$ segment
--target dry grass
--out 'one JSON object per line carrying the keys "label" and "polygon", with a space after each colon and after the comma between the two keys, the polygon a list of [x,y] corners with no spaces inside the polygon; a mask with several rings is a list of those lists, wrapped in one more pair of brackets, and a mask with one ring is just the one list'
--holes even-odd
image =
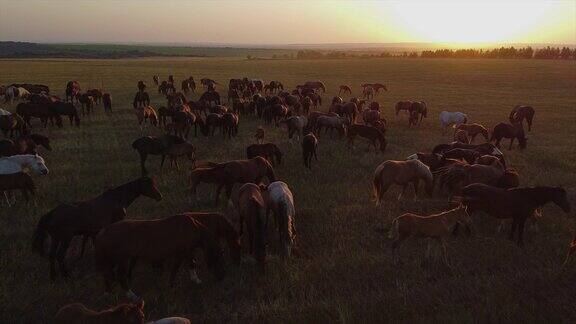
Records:
{"label": "dry grass", "polygon": [[[514,104],[533,104],[537,112],[527,151],[506,152],[509,164],[520,171],[522,185],[560,185],[568,189],[571,202],[575,200],[576,62],[525,60],[410,60],[264,61],[252,62],[235,59],[148,59],[115,61],[60,61],[54,60],[0,61],[0,84],[15,82],[35,82],[48,84],[56,94],[63,94],[65,82],[76,78],[84,88],[103,85],[113,95],[114,113],[108,117],[100,110],[77,129],[67,125],[63,130],[37,130],[54,138],[53,151],[44,154],[52,173],[46,178],[34,177],[40,192],[29,205],[21,200],[10,210],[3,204],[0,211],[0,322],[48,322],[62,304],[80,301],[93,308],[107,307],[123,297],[118,290],[114,296],[104,296],[101,278],[94,275],[91,256],[72,266],[74,281],[51,283],[48,279],[48,261],[30,253],[30,239],[39,217],[61,201],[68,202],[92,197],[105,189],[139,176],[138,156],[129,145],[141,134],[129,104],[139,78],[152,87],[151,76],[174,74],[177,80],[189,75],[214,78],[225,85],[230,77],[249,77],[280,80],[290,87],[306,80],[323,79],[329,90],[324,100],[337,93],[339,84],[350,84],[358,96],[361,81],[383,81],[391,91],[377,97],[392,125],[387,135],[389,145],[385,154],[366,151],[367,144],[360,141],[351,153],[343,141],[320,137],[319,160],[310,172],[302,166],[300,145],[290,145],[283,130],[267,128],[267,140],[277,143],[286,154],[285,164],[277,168],[278,176],[292,187],[298,208],[297,223],[302,255],[287,262],[272,256],[268,275],[260,279],[248,257],[239,269],[231,268],[229,276],[221,283],[214,283],[207,272],[200,273],[206,283],[195,287],[182,272],[178,286],[169,289],[166,277],[159,279],[146,267],[139,267],[132,287],[145,298],[149,319],[172,315],[184,315],[200,322],[244,321],[251,322],[425,322],[537,322],[568,322],[576,318],[576,261],[564,271],[559,267],[575,228],[573,214],[565,215],[556,206],[546,206],[540,232],[528,232],[526,252],[518,248],[501,234],[494,234],[495,222],[487,217],[476,217],[473,237],[453,239],[449,244],[452,269],[439,266],[429,267],[420,248],[424,243],[408,242],[400,252],[404,263],[393,266],[386,235],[391,219],[404,212],[433,213],[449,207],[445,198],[437,196],[431,199],[395,201],[398,188],[391,189],[382,207],[375,207],[371,195],[371,178],[376,165],[387,159],[402,159],[417,151],[430,150],[435,144],[450,141],[449,136],[442,137],[437,117],[441,109],[466,111],[473,121],[490,127],[505,119]],[[210,210],[212,186],[199,186],[200,205],[189,202],[184,171],[159,170],[159,159],[151,158],[148,163],[166,198],[160,203],[141,198],[128,210],[129,218],[158,218],[185,211]],[[241,119],[239,136],[231,142],[216,138],[191,138],[202,160],[220,161],[242,158],[260,121],[245,117]],[[408,130],[406,116],[397,121],[392,115],[394,102],[405,98],[426,100],[432,112],[422,127]],[[165,101],[150,88],[155,106]],[[160,134],[158,129],[146,128],[145,134]],[[217,210],[226,211],[224,201]]]}

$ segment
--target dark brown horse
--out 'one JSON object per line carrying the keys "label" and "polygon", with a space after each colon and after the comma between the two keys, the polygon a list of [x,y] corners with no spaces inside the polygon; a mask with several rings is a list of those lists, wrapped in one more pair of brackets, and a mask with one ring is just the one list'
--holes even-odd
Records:
{"label": "dark brown horse", "polygon": [[106,191],[93,199],[71,204],[61,204],[40,218],[34,234],[32,246],[32,250],[43,255],[44,249],[44,243],[49,235],[51,237],[50,254],[50,275],[53,280],[56,276],[56,259],[59,263],[61,275],[65,277],[69,276],[65,263],[65,257],[70,243],[74,236],[83,235],[84,239],[82,251],[88,237],[94,238],[100,229],[110,224],[126,218],[126,210],[136,198],[142,195],[160,201],[163,196],[158,190],[153,179],[147,177],[143,177]]}
{"label": "dark brown horse", "polygon": [[4,156],[8,156],[24,154],[37,154],[37,147],[38,145],[42,146],[49,151],[51,151],[50,141],[48,137],[38,134],[31,134],[29,135],[22,135],[14,141],[5,139],[6,140],[0,140],[0,157]]}
{"label": "dark brown horse", "polygon": [[541,187],[523,188],[503,189],[483,184],[476,183],[467,186],[463,188],[461,197],[454,197],[463,203],[467,208],[468,213],[471,215],[476,211],[482,211],[498,219],[508,219],[512,217],[513,221],[509,237],[512,240],[516,231],[518,232],[517,245],[523,245],[523,234],[525,221],[534,214],[535,210],[550,202],[554,203],[560,207],[566,213],[570,212],[570,204],[568,200],[566,190],[559,187]]}
{"label": "dark brown horse", "polygon": [[228,113],[223,114],[222,119],[222,132],[225,137],[227,133],[229,139],[238,135],[238,129],[239,119],[238,114],[232,112],[231,114],[230,112]]}
{"label": "dark brown horse", "polygon": [[303,159],[305,167],[311,170],[311,162],[313,157],[318,161],[317,153],[318,141],[317,137],[313,133],[309,133],[303,137],[302,143]]}
{"label": "dark brown horse", "polygon": [[144,301],[140,301],[134,304],[126,303],[120,304],[114,307],[100,311],[95,311],[86,307],[80,303],[69,304],[62,307],[57,313],[54,319],[54,323],[69,324],[144,324],[145,317],[143,312],[144,306]]}
{"label": "dark brown horse", "polygon": [[351,95],[351,87],[347,85],[340,85],[339,90],[339,95],[349,93],[347,94]]}
{"label": "dark brown horse", "polygon": [[107,292],[111,291],[113,282],[118,281],[129,297],[137,296],[131,291],[128,281],[128,277],[136,262],[143,262],[158,267],[170,259],[173,263],[169,283],[174,284],[179,268],[183,262],[189,262],[191,271],[195,271],[194,251],[198,248],[202,249],[207,266],[219,281],[224,278],[225,272],[222,256],[222,250],[215,234],[200,222],[185,214],[181,214],[162,219],[150,220],[124,220],[108,225],[97,234],[95,242],[95,257],[97,270],[104,276]]}
{"label": "dark brown horse", "polygon": [[24,103],[20,103],[16,108],[17,114],[22,117],[28,126],[32,126],[30,122],[32,117],[39,118],[43,124],[43,127],[46,128],[49,120],[52,119],[56,120],[56,124],[60,129],[62,126],[62,119],[59,114],[55,113],[51,106],[40,104]]}
{"label": "dark brown horse", "polygon": [[246,183],[241,187],[233,198],[233,203],[239,215],[240,233],[241,237],[245,225],[248,233],[248,251],[258,263],[260,272],[263,274],[265,273],[266,258],[266,231],[265,227],[266,223],[266,204],[259,186],[253,183]]}
{"label": "dark brown horse", "polygon": [[532,106],[527,106],[519,105],[514,108],[511,112],[509,116],[509,120],[511,124],[518,123],[522,123],[524,119],[526,119],[528,126],[528,130],[531,131],[531,127],[533,122],[535,111]]}
{"label": "dark brown horse", "polygon": [[142,107],[146,107],[150,105],[150,98],[147,92],[143,91],[139,91],[135,94],[132,105],[136,109]]}
{"label": "dark brown horse", "polygon": [[510,140],[509,150],[511,150],[514,139],[518,140],[520,149],[525,149],[527,145],[527,139],[523,128],[522,123],[519,122],[514,124],[500,123],[495,126],[493,130],[490,142],[495,142],[496,147],[500,147],[500,143],[503,138],[509,138]]}
{"label": "dark brown horse", "polygon": [[112,110],[112,99],[110,94],[108,93],[104,93],[102,96],[102,100],[104,108],[104,111],[109,112],[113,111]]}
{"label": "dark brown horse", "polygon": [[374,127],[365,125],[353,124],[348,127],[347,131],[348,143],[348,147],[352,148],[353,143],[354,139],[358,136],[368,139],[376,150],[377,146],[376,144],[378,141],[381,152],[384,152],[387,144],[384,133],[380,130]]}
{"label": "dark brown horse", "polygon": [[241,247],[239,234],[232,223],[224,215],[219,213],[199,212],[182,213],[188,216],[199,222],[209,229],[217,238],[225,240],[228,246],[230,257],[235,265],[240,265],[241,259]]}
{"label": "dark brown horse", "polygon": [[[80,119],[78,111],[75,105],[71,103],[58,101],[52,104],[51,107],[55,114],[62,116],[67,116],[69,119],[71,125],[75,124],[78,128],[80,125]],[[55,117],[56,121],[59,119]]]}
{"label": "dark brown horse", "polygon": [[276,164],[281,165],[282,154],[283,155],[279,148],[275,144],[271,143],[267,143],[263,144],[254,144],[247,147],[246,151],[248,160],[259,156],[267,159],[274,167]]}
{"label": "dark brown horse", "polygon": [[94,107],[95,103],[94,98],[87,93],[83,93],[85,94],[78,94],[77,97],[78,102],[80,102],[82,109],[82,115],[86,115],[85,114],[89,115]]}
{"label": "dark brown horse", "polygon": [[161,167],[162,167],[169,150],[172,146],[185,143],[186,141],[182,138],[177,136],[169,135],[164,135],[156,137],[148,136],[139,138],[132,143],[132,147],[139,153],[140,159],[141,170],[143,176],[147,174],[147,171],[145,167],[145,162],[148,155],[162,155]]}

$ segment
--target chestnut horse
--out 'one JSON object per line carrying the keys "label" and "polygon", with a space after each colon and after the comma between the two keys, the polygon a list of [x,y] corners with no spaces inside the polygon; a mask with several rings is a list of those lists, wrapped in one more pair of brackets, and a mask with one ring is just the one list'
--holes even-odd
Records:
{"label": "chestnut horse", "polygon": [[217,164],[212,166],[193,169],[189,178],[190,187],[192,195],[196,198],[196,189],[199,183],[214,183],[218,185],[215,198],[214,205],[218,203],[220,193],[223,187],[225,187],[227,197],[230,198],[234,184],[255,183],[260,183],[264,178],[268,178],[269,182],[277,181],[272,165],[264,158],[259,156],[254,158],[246,160],[235,160]]}
{"label": "chestnut horse", "polygon": [[232,223],[224,215],[219,213],[201,212],[188,212],[183,214],[188,216],[199,222],[209,229],[217,238],[226,241],[229,251],[230,257],[235,265],[240,265],[241,261],[241,247],[239,234]]}
{"label": "chestnut horse", "polygon": [[238,191],[234,196],[232,200],[236,210],[239,215],[240,236],[242,237],[244,225],[248,233],[248,251],[258,263],[261,274],[265,274],[266,256],[266,204],[259,186],[253,183],[247,183],[240,187]]}
{"label": "chestnut horse", "polygon": [[134,110],[137,117],[140,128],[145,127],[146,127],[147,122],[153,126],[157,127],[158,125],[158,116],[156,112],[152,106],[147,106],[145,107],[141,107]]}
{"label": "chestnut horse", "polygon": [[489,140],[488,131],[483,125],[475,123],[472,124],[462,124],[458,125],[455,129],[455,135],[459,130],[465,131],[469,138],[470,138],[470,142],[474,142],[475,139],[478,134],[481,134],[485,139],[487,143]]}
{"label": "chestnut horse", "polygon": [[[391,244],[394,254],[394,264],[397,260],[397,250],[402,242],[411,236],[419,238],[434,238],[440,245],[444,261],[449,266],[446,245],[446,240],[450,235],[457,223],[467,226],[471,223],[471,219],[462,205],[456,208],[437,214],[426,216],[422,216],[411,213],[406,213],[394,219],[389,234],[389,238],[393,240]],[[427,249],[430,250],[430,242]]]}
{"label": "chestnut horse", "polygon": [[72,204],[61,204],[40,218],[34,234],[32,246],[32,250],[42,255],[44,243],[49,236],[51,237],[50,254],[50,275],[53,280],[56,276],[56,258],[59,263],[62,276],[67,277],[69,276],[65,263],[66,252],[73,237],[79,235],[84,235],[81,254],[83,254],[87,236],[94,238],[100,229],[110,224],[126,218],[126,208],[130,206],[135,199],[142,195],[160,201],[163,196],[158,190],[153,179],[147,177],[143,177],[111,189],[92,199]]}
{"label": "chestnut horse", "polygon": [[351,95],[351,87],[347,85],[340,85],[339,90],[339,95],[349,93],[347,94]]}
{"label": "chestnut horse", "polygon": [[533,119],[535,112],[533,108],[534,107],[528,106],[519,105],[514,108],[511,112],[509,116],[509,120],[511,124],[518,123],[522,123],[524,119],[526,119],[528,126],[528,130],[531,131],[531,127],[533,122]]}
{"label": "chestnut horse", "polygon": [[527,145],[527,139],[523,128],[522,123],[518,122],[513,124],[501,123],[497,124],[494,128],[490,139],[490,143],[494,141],[496,146],[499,147],[500,143],[503,138],[509,138],[510,140],[509,150],[511,150],[514,139],[518,140],[520,149],[525,149]]}
{"label": "chestnut horse", "polygon": [[[111,292],[112,285],[115,281],[119,282],[129,298],[137,298],[130,288],[128,280],[129,275],[136,262],[143,262],[158,267],[168,260],[173,261],[170,277],[170,285],[174,284],[179,268],[183,262],[189,262],[190,270],[195,273],[194,251],[199,248],[203,251],[205,261],[208,268],[219,281],[225,277],[225,271],[222,256],[222,249],[215,234],[200,222],[185,214],[181,214],[162,219],[148,220],[124,220],[108,225],[99,232],[95,241],[95,253],[96,269],[104,276],[107,292]],[[194,281],[194,274],[190,273]]]}
{"label": "chestnut horse", "polygon": [[380,130],[374,127],[365,125],[353,124],[348,127],[347,131],[348,143],[348,147],[352,148],[353,143],[354,139],[358,136],[368,139],[376,150],[377,147],[376,142],[378,142],[381,151],[384,152],[387,144],[384,133]]}
{"label": "chestnut horse", "polygon": [[470,143],[470,139],[467,132],[463,130],[456,130],[454,134],[454,141],[462,143],[468,144]]}
{"label": "chestnut horse", "polygon": [[80,303],[68,304],[59,309],[54,319],[54,323],[69,324],[144,324],[144,320],[145,316],[143,311],[144,305],[144,301],[140,301],[134,304],[127,303],[120,304],[114,307],[100,311],[95,311],[88,308]]}
{"label": "chestnut horse", "polygon": [[379,205],[383,200],[384,195],[391,185],[394,184],[401,185],[403,188],[397,199],[400,200],[404,194],[409,184],[412,183],[415,190],[415,195],[418,195],[418,187],[420,180],[424,180],[426,193],[427,192],[431,197],[433,188],[433,176],[429,167],[419,160],[397,161],[389,160],[380,164],[375,171],[373,181],[373,190],[376,201],[376,205]]}
{"label": "chestnut horse", "polygon": [[517,245],[523,245],[523,236],[525,221],[534,214],[535,210],[541,207],[549,202],[553,202],[561,208],[564,212],[569,213],[571,208],[567,196],[566,190],[559,187],[540,187],[503,189],[479,183],[474,183],[463,188],[460,197],[454,197],[456,201],[461,201],[467,208],[468,213],[471,215],[476,211],[482,211],[498,219],[508,219],[512,217],[513,221],[509,237],[512,241],[515,232],[518,232]]}

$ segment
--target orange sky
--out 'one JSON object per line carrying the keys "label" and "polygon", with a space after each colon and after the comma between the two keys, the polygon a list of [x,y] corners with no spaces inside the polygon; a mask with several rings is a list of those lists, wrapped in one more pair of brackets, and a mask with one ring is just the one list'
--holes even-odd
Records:
{"label": "orange sky", "polygon": [[544,1],[529,0],[439,1],[353,1],[349,0],[329,1],[310,1],[288,0],[281,1],[239,0],[234,1],[218,0],[211,1],[169,0],[158,1],[146,0],[103,0],[97,1],[67,0],[0,0],[0,40],[10,40],[44,42],[119,42],[123,43],[142,42],[185,43],[204,42],[248,44],[280,44],[382,42],[436,42],[457,44],[470,43],[543,43],[576,44],[576,0]]}

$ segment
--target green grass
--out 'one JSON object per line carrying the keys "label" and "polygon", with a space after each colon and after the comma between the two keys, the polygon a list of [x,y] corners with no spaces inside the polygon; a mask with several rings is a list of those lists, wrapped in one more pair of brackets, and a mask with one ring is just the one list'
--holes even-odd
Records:
{"label": "green grass", "polygon": [[[146,299],[147,317],[154,319],[171,315],[186,316],[198,322],[244,321],[249,322],[475,322],[572,322],[576,316],[575,261],[563,271],[560,266],[575,229],[574,213],[564,214],[555,206],[546,206],[539,232],[528,231],[525,252],[506,239],[504,234],[495,234],[495,221],[486,216],[476,216],[473,237],[452,239],[448,247],[453,268],[426,266],[423,242],[409,241],[401,251],[403,263],[394,267],[386,239],[391,219],[404,212],[433,213],[449,207],[445,196],[415,200],[395,201],[399,188],[391,188],[382,207],[375,207],[370,193],[374,168],[386,159],[403,159],[414,152],[430,150],[436,144],[450,141],[450,136],[442,136],[437,118],[440,110],[466,111],[473,121],[491,127],[505,119],[513,105],[530,104],[536,108],[535,123],[525,151],[505,151],[509,165],[520,172],[522,185],[550,185],[566,187],[571,201],[575,203],[576,163],[575,137],[576,103],[576,62],[557,61],[420,59],[416,60],[276,61],[248,61],[237,59],[148,59],[103,61],[62,61],[52,60],[0,61],[0,83],[29,82],[49,84],[54,94],[62,95],[66,81],[76,79],[85,88],[103,86],[113,96],[114,113],[108,117],[100,111],[82,121],[82,127],[42,130],[37,122],[34,130],[52,137],[54,151],[43,153],[52,172],[45,178],[35,176],[39,194],[28,204],[20,198],[14,207],[0,206],[0,322],[36,323],[49,321],[62,305],[77,301],[97,310],[111,305],[123,297],[118,289],[113,296],[104,296],[102,279],[93,273],[92,247],[83,261],[72,264],[74,281],[50,283],[47,260],[30,253],[30,240],[38,218],[59,203],[91,198],[104,190],[139,176],[138,158],[130,143],[141,134],[129,104],[138,80],[145,80],[152,89],[151,76],[173,74],[178,81],[187,76],[214,78],[225,85],[230,77],[248,77],[282,81],[290,88],[306,80],[323,80],[329,89],[323,100],[328,103],[340,84],[351,84],[357,96],[361,82],[384,82],[390,91],[377,97],[391,125],[387,135],[389,145],[385,154],[366,151],[367,144],[360,140],[352,153],[341,140],[320,137],[319,160],[310,172],[302,166],[300,146],[289,144],[284,130],[267,128],[267,140],[278,144],[286,155],[284,164],[276,169],[278,176],[292,187],[297,205],[297,226],[302,255],[284,262],[273,254],[266,277],[258,277],[249,257],[221,283],[215,283],[207,272],[200,272],[205,284],[195,287],[182,272],[176,287],[169,288],[166,276],[158,279],[148,267],[137,268],[132,288]],[[213,210],[210,203],[214,188],[207,185],[199,186],[200,204],[189,201],[185,170],[159,169],[159,160],[153,157],[147,163],[166,199],[159,203],[141,197],[128,210],[129,218],[161,218],[185,211]],[[261,120],[242,116],[239,136],[230,142],[219,137],[190,139],[197,147],[200,160],[221,161],[244,158],[245,150]],[[406,117],[393,118],[393,103],[403,99],[425,99],[431,111],[423,126],[408,130]],[[150,88],[154,106],[164,105],[164,99]],[[143,134],[160,134],[160,130],[148,128]],[[217,209],[226,213],[228,207],[223,201]]]}

